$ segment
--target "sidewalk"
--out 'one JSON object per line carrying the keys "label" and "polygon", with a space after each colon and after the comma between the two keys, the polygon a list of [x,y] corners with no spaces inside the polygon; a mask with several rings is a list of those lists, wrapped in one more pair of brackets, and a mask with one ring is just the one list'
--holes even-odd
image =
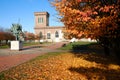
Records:
{"label": "sidewalk", "polygon": [[59,48],[64,44],[66,43],[62,42],[58,42],[60,43],[55,43],[45,47],[38,47],[40,46],[33,48],[35,47],[27,47],[22,49],[24,50],[18,51],[12,51],[9,49],[0,49],[0,72],[1,72],[10,68],[18,65],[27,61],[43,54],[50,52],[55,52],[60,51],[55,49]]}

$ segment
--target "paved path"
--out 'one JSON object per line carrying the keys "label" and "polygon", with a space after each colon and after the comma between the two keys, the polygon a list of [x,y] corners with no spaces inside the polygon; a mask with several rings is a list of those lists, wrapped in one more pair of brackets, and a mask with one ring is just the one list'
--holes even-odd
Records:
{"label": "paved path", "polygon": [[31,46],[23,48],[23,50],[19,51],[12,51],[9,49],[0,49],[0,72],[1,72],[10,68],[14,66],[16,66],[27,61],[43,54],[50,52],[56,52],[61,51],[56,49],[59,48],[64,44],[66,43],[62,42],[58,42],[60,43],[55,43],[45,47],[35,46],[37,47],[29,47]]}

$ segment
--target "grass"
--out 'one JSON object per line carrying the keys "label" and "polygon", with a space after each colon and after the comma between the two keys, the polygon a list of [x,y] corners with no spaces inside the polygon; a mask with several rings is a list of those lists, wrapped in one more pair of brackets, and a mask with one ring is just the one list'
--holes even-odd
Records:
{"label": "grass", "polygon": [[[75,54],[71,52],[61,53],[63,52],[54,52],[42,55],[25,63],[19,65],[8,70],[4,71],[0,73],[0,80],[120,80],[120,66],[118,65],[117,64],[115,58],[112,56],[106,57],[102,54],[98,54],[96,53],[100,52],[98,48],[98,51],[94,53],[94,54],[89,51],[86,52],[86,51],[76,54]],[[82,45],[80,46],[86,45],[92,48],[92,49],[96,49],[98,45],[89,45],[92,43],[86,42],[79,42],[75,43],[69,44],[62,48],[60,49],[67,50],[72,49],[73,45]]]}
{"label": "grass", "polygon": [[47,44],[51,44],[51,42],[45,42],[41,43],[37,42],[26,42],[28,43],[24,43],[23,46],[29,46],[34,45]]}
{"label": "grass", "polygon": [[[26,42],[28,43],[23,43],[23,46],[29,46],[36,45],[40,45],[40,43],[38,42]],[[0,49],[5,49],[10,47],[7,45],[2,45],[1,47],[0,45]],[[44,44],[51,44],[48,42],[43,42],[45,43],[41,43]]]}
{"label": "grass", "polygon": [[23,43],[23,46],[28,46],[35,45],[39,45],[41,43],[35,42],[26,42],[28,43]]}
{"label": "grass", "polygon": [[74,42],[66,45],[66,46],[59,48],[62,50],[72,50],[74,45],[88,45],[93,43],[97,43],[95,42],[85,42],[81,41],[79,42]]}
{"label": "grass", "polygon": [[40,60],[45,59],[55,56],[57,56],[63,53],[59,52],[49,52],[49,53],[42,55],[31,60],[29,61]]}
{"label": "grass", "polygon": [[0,46],[0,49],[5,49],[10,47],[7,45],[2,45],[4,46]]}

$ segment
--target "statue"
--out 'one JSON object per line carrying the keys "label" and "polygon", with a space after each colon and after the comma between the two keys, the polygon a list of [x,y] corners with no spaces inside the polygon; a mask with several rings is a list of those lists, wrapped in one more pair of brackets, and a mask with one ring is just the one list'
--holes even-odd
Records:
{"label": "statue", "polygon": [[22,40],[21,37],[21,35],[23,39],[23,37],[22,26],[19,24],[12,24],[11,31],[15,37],[17,39],[15,40],[21,41]]}

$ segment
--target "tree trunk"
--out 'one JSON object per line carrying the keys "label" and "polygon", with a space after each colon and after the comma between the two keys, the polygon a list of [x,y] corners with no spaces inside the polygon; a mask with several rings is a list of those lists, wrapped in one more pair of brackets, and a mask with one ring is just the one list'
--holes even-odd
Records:
{"label": "tree trunk", "polygon": [[110,51],[109,47],[105,46],[104,45],[104,50],[105,56],[110,56]]}
{"label": "tree trunk", "polygon": [[6,40],[6,46],[8,44],[8,40]]}
{"label": "tree trunk", "polygon": [[1,39],[0,41],[0,47],[1,45]]}
{"label": "tree trunk", "polygon": [[114,52],[116,56],[118,64],[120,65],[120,50],[119,49],[115,47],[114,50]]}
{"label": "tree trunk", "polygon": [[104,50],[105,57],[106,56],[110,56],[110,43],[108,38],[106,37],[102,37],[98,40],[100,40],[100,44],[103,46]]}

